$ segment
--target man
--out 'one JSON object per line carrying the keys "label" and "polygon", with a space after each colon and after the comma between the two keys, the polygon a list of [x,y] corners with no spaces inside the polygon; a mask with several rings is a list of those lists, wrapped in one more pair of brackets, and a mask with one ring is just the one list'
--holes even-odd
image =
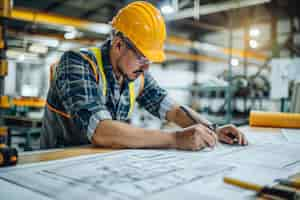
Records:
{"label": "man", "polygon": [[[232,125],[223,126],[215,129],[212,123],[204,119],[200,115],[188,108],[177,104],[168,96],[167,91],[160,87],[148,71],[149,64],[153,62],[162,62],[165,58],[163,47],[166,36],[165,23],[159,11],[149,3],[142,1],[132,2],[121,10],[112,21],[113,30],[111,38],[102,45],[102,47],[83,50],[79,52],[69,51],[62,56],[54,71],[48,95],[43,122],[43,133],[41,139],[41,148],[51,148],[92,143],[97,146],[123,148],[172,148],[190,150],[197,150],[207,147],[214,147],[218,140],[230,144],[236,142],[240,145],[246,145],[247,141],[242,133]],[[148,130],[136,127],[126,123],[130,118],[135,102],[157,117],[171,121],[184,128],[178,131],[168,132],[157,130]]]}

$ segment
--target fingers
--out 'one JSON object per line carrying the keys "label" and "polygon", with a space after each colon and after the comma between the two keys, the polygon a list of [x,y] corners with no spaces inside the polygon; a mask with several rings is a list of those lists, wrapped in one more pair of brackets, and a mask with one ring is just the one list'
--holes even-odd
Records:
{"label": "fingers", "polygon": [[199,127],[195,128],[195,129],[197,133],[198,134],[199,134],[201,139],[203,140],[207,147],[214,147],[216,145],[217,141],[215,134],[210,130],[202,127]]}
{"label": "fingers", "polygon": [[[246,138],[243,133],[238,130],[235,126],[231,125],[227,125],[225,126],[220,128],[220,140],[222,137],[222,141],[226,142],[227,143],[232,144],[237,140],[236,142],[240,145],[247,145],[248,143]],[[227,142],[229,141],[228,137],[229,137],[231,142]]]}
{"label": "fingers", "polygon": [[196,133],[194,134],[195,138],[194,139],[195,143],[194,148],[191,150],[199,150],[204,148],[208,146],[207,145],[201,137],[200,134]]}
{"label": "fingers", "polygon": [[193,151],[202,149],[206,147],[207,145],[202,138],[200,133],[194,128],[187,128],[183,130],[175,133],[176,135],[176,147],[177,149],[188,150],[193,150]]}
{"label": "fingers", "polygon": [[223,126],[225,127],[220,127],[217,132],[218,132],[218,136],[211,130],[203,125],[198,125],[197,125],[183,129],[182,131],[176,132],[176,148],[186,150],[198,150],[202,149],[206,147],[210,147],[212,148],[216,146],[219,137],[220,141],[230,144],[234,144],[235,139],[240,145],[246,145],[247,141],[245,137],[238,129],[231,125]]}
{"label": "fingers", "polygon": [[206,131],[208,133],[213,137],[215,145],[216,145],[218,141],[218,137],[216,133],[207,127],[203,126],[203,127]]}
{"label": "fingers", "polygon": [[220,141],[228,144],[233,144],[234,142],[234,140],[230,137],[224,134],[220,134],[219,137]]}
{"label": "fingers", "polygon": [[244,134],[236,128],[237,134],[238,134],[238,138],[240,138],[240,141],[239,139],[240,143],[238,144],[243,145],[247,145],[247,140]]}
{"label": "fingers", "polygon": [[248,142],[244,134],[240,132],[242,136],[242,145],[248,145]]}

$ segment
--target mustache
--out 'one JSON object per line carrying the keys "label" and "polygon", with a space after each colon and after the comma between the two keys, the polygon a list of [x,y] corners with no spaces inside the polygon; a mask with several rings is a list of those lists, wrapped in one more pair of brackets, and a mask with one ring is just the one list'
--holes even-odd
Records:
{"label": "mustache", "polygon": [[139,74],[144,72],[144,70],[138,70],[134,71],[135,74]]}

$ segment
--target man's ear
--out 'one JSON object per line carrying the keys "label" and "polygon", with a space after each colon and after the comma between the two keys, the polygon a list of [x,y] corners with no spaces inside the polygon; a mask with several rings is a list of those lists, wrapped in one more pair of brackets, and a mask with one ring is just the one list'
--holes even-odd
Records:
{"label": "man's ear", "polygon": [[116,50],[120,52],[122,47],[122,42],[121,38],[117,37],[115,37],[112,43],[112,45],[115,49],[116,47]]}

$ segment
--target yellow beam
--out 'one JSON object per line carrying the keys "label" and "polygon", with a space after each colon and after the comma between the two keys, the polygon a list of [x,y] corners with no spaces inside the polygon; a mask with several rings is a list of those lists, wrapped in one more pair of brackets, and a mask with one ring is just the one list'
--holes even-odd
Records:
{"label": "yellow beam", "polygon": [[0,96],[0,108],[4,108],[5,109],[10,108],[9,97],[7,96]]}
{"label": "yellow beam", "polygon": [[13,9],[11,13],[11,18],[12,18],[25,21],[29,21],[35,23],[51,24],[55,25],[72,26],[76,28],[80,28],[84,29],[88,27],[88,26],[92,24],[92,22],[86,20],[82,20],[82,19],[64,16],[56,14],[47,13],[25,9],[21,9],[20,8],[16,9]]}
{"label": "yellow beam", "polygon": [[192,41],[184,38],[173,36],[169,36],[166,41],[168,43],[180,46],[192,47],[193,43]]}
{"label": "yellow beam", "polygon": [[246,51],[238,49],[234,49],[230,50],[229,48],[222,48],[223,53],[229,55],[230,53],[230,51],[232,51],[232,55],[235,56],[242,57],[242,58],[246,57],[249,58],[253,58],[260,61],[265,61],[269,58],[265,55],[260,53],[257,53],[253,51]]}
{"label": "yellow beam", "polygon": [[2,32],[3,34],[3,26],[0,25],[0,50],[3,49],[4,49],[5,45],[4,38]]}
{"label": "yellow beam", "polygon": [[0,137],[6,136],[8,131],[7,128],[8,127],[0,126]]}
{"label": "yellow beam", "polygon": [[7,60],[1,59],[0,62],[0,76],[2,77],[7,76],[8,70],[8,64]]}
{"label": "yellow beam", "polygon": [[[91,30],[91,29],[95,30],[97,25],[99,26],[104,24],[92,22],[91,21],[83,20],[78,18],[70,17],[54,14],[47,13],[25,9],[16,8],[12,10],[11,17],[15,19],[29,21],[36,23],[51,24],[57,25],[72,26],[76,28],[83,29]],[[232,49],[232,56],[246,57],[256,59],[260,61],[264,61],[268,58],[266,55],[252,51],[246,51],[239,49]],[[188,47],[192,47],[194,42],[190,40],[183,38],[173,36],[167,37],[167,42],[171,44],[179,45],[183,45]],[[216,50],[224,54],[229,55],[231,50],[229,48],[217,47],[216,45]]]}
{"label": "yellow beam", "polygon": [[[47,38],[56,39],[62,41],[66,41],[78,43],[89,46],[96,45],[96,44],[104,41],[104,40],[96,38],[88,38],[67,39],[66,40],[62,34],[48,34],[43,33],[43,34],[34,33],[18,32],[14,30],[10,29],[6,32],[11,35],[16,36],[20,35],[23,36],[27,36],[25,35]],[[210,62],[221,63],[226,63],[229,62],[225,59],[209,56],[204,55],[187,53],[179,52],[171,50],[165,50],[167,56],[174,57],[178,58],[179,59],[190,61]],[[181,40],[186,42],[188,45],[188,41],[183,40]],[[179,44],[182,45],[182,43]]]}
{"label": "yellow beam", "polygon": [[[235,56],[237,56],[243,58],[246,56],[248,57],[246,58],[252,58],[260,61],[264,61],[268,58],[266,55],[252,51],[246,51],[239,49],[234,49],[233,47],[232,51],[232,55]],[[167,42],[171,44],[180,45],[178,46],[182,45],[188,47],[193,47],[194,41],[189,40],[184,38],[174,36],[170,36],[167,38]],[[219,51],[219,53],[222,53],[229,56],[231,49],[222,47],[214,46],[217,47],[213,49],[216,51]]]}
{"label": "yellow beam", "polygon": [[[85,20],[83,20],[76,18],[63,16],[55,14],[45,13],[37,11],[33,11],[22,9],[14,9],[13,8],[11,17],[16,19],[28,21],[31,21],[35,23],[40,23],[60,25],[71,26],[78,28],[85,29],[91,28],[91,26],[95,26],[98,24],[96,23]],[[232,55],[242,57],[247,56],[248,58],[252,58],[263,61],[267,59],[267,57],[266,56],[252,51],[248,51],[244,52],[243,50],[236,49],[232,49]],[[167,40],[168,43],[178,45],[182,45],[190,47],[193,45],[193,41],[183,38],[176,37],[172,36],[170,36]],[[218,47],[222,53],[226,54],[226,55],[230,54],[230,49],[226,48],[222,48]]]}
{"label": "yellow beam", "polygon": [[220,58],[208,56],[196,54],[185,53],[174,51],[168,50],[164,51],[166,52],[167,56],[175,56],[177,58],[190,61],[195,61],[208,62],[212,62],[223,63],[227,61],[225,60]]}
{"label": "yellow beam", "polygon": [[17,37],[31,36],[43,38],[47,38],[56,39],[60,41],[66,41],[76,43],[78,43],[89,46],[90,45],[94,45],[97,43],[104,41],[105,40],[93,38],[81,38],[69,39],[65,39],[64,35],[63,34],[43,33],[44,34],[36,33],[32,33],[17,31],[12,29],[8,29],[7,31],[9,35],[11,35]]}
{"label": "yellow beam", "polygon": [[[74,39],[68,40],[70,39],[65,39],[63,35],[59,34],[44,34],[30,33],[30,34],[23,32],[19,32],[9,29],[8,32],[11,35],[17,36],[19,35],[23,35],[21,36],[27,35],[39,37],[44,37],[48,38],[57,39],[61,41],[67,41],[80,43],[86,45],[96,45],[94,44],[104,41],[100,39],[92,39],[82,38]],[[226,60],[214,57],[207,56],[203,55],[186,53],[179,52],[168,50],[164,51],[166,52],[167,56],[172,56],[181,59],[191,61],[213,62],[226,62]]]}
{"label": "yellow beam", "polygon": [[0,16],[6,17],[10,17],[11,13],[11,10],[12,4],[11,0],[1,0],[0,3]]}
{"label": "yellow beam", "polygon": [[45,100],[37,97],[25,97],[27,98],[23,97],[25,98],[15,98],[12,100],[12,104],[19,107],[28,107],[43,108],[45,106],[46,102]]}

